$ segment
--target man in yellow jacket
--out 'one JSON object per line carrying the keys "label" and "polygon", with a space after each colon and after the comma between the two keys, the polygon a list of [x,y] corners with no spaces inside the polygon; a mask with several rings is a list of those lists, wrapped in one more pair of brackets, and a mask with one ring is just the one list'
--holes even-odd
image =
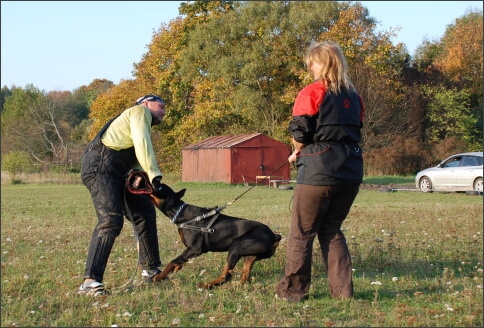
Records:
{"label": "man in yellow jacket", "polygon": [[[131,169],[140,169],[146,172],[155,190],[160,189],[162,175],[155,156],[151,139],[151,126],[160,124],[165,114],[165,103],[161,97],[154,95],[147,95],[138,99],[135,104],[107,123],[88,146],[83,156],[81,168],[81,177],[84,184],[90,192],[98,219],[98,222],[92,234],[88,252],[83,284],[78,289],[78,293],[96,296],[108,294],[103,283],[103,278],[108,259],[116,237],[121,233],[127,209],[132,214],[127,218],[132,221],[138,241],[139,263],[143,269],[141,276],[149,281],[158,272],[161,265],[157,233],[155,208],[147,196],[125,192],[126,176]],[[129,208],[125,209],[125,201]]]}

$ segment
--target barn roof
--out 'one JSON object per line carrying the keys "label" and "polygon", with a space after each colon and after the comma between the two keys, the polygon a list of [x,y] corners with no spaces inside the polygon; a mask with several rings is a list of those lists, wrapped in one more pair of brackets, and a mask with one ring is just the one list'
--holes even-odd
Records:
{"label": "barn roof", "polygon": [[213,136],[193,144],[187,146],[182,149],[186,150],[190,149],[197,150],[203,148],[207,149],[208,148],[229,148],[246,141],[263,134],[261,133],[254,133],[250,134],[229,135],[221,136]]}

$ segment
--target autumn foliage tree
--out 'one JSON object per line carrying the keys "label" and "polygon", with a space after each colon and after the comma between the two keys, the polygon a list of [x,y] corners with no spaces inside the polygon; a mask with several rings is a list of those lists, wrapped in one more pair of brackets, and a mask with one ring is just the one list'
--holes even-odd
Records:
{"label": "autumn foliage tree", "polygon": [[454,23],[448,25],[442,38],[434,42],[426,41],[418,50],[415,63],[422,74],[420,93],[423,95],[426,106],[426,114],[423,126],[426,132],[423,139],[424,142],[433,142],[447,138],[456,137],[466,142],[468,150],[482,150],[483,130],[483,18],[482,11],[473,10],[456,19]]}
{"label": "autumn foliage tree", "polygon": [[[445,33],[440,42],[442,47],[442,51],[436,59],[434,64],[444,75],[444,76],[456,86],[467,90],[476,95],[482,95],[483,85],[483,72],[484,68],[483,61],[483,19],[482,12],[472,11],[459,18],[457,18],[454,23],[447,26]],[[481,102],[483,97],[480,97]]]}
{"label": "autumn foliage tree", "polygon": [[[41,92],[34,87],[2,89],[2,157],[10,151],[25,150],[39,162],[62,163],[67,166],[78,165],[84,147],[108,120],[134,104],[136,98],[153,92],[165,99],[167,112],[163,123],[152,128],[153,143],[157,157],[165,172],[181,172],[181,149],[194,142],[215,135],[261,132],[279,141],[291,143],[287,127],[296,93],[310,82],[303,60],[306,49],[311,43],[326,40],[337,41],[341,46],[349,64],[351,77],[365,103],[366,113],[363,132],[363,145],[367,174],[409,174],[458,149],[462,151],[482,149],[482,82],[483,78],[482,11],[470,11],[448,26],[441,40],[423,42],[412,59],[403,44],[392,44],[398,28],[381,32],[376,29],[376,19],[370,16],[368,10],[358,2],[316,1],[189,1],[181,3],[178,16],[154,32],[147,51],[134,66],[133,79],[123,80],[116,85],[109,81],[98,79],[71,92],[59,91]],[[18,129],[19,124],[30,128]]]}

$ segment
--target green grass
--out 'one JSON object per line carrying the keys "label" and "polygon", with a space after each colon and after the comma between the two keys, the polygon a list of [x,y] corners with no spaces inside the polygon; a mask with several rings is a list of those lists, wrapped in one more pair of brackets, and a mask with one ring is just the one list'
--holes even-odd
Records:
{"label": "green grass", "polygon": [[369,177],[364,177],[363,183],[373,184],[386,185],[396,184],[407,185],[414,185],[415,183],[415,176],[367,176]]}
{"label": "green grass", "polygon": [[[88,193],[84,186],[24,183],[19,185],[2,185],[1,196],[2,215],[1,226],[1,326],[232,326],[459,326],[482,326],[483,284],[483,205],[482,196],[468,196],[464,193],[425,193],[400,191],[388,193],[365,189],[361,190],[343,227],[353,257],[355,298],[350,300],[334,300],[330,298],[327,279],[317,240],[314,245],[313,280],[308,301],[296,304],[288,303],[274,298],[275,284],[282,278],[285,259],[286,236],[289,230],[292,191],[257,186],[225,209],[225,213],[263,222],[282,235],[283,239],[274,257],[255,263],[250,284],[238,284],[242,263],[237,266],[234,280],[212,290],[199,290],[196,286],[198,282],[219,277],[227,253],[207,253],[187,263],[183,269],[162,283],[138,285],[139,270],[135,274],[137,258],[132,227],[127,220],[121,235],[116,240],[105,274],[105,283],[114,293],[104,299],[76,295],[76,290],[81,282],[89,239],[97,219]],[[201,206],[223,206],[247,190],[243,185],[180,183],[167,177],[166,181],[176,190],[187,188],[184,201]],[[175,227],[159,212],[158,229],[162,259],[165,265],[184,250]],[[135,284],[129,283],[134,273]]]}

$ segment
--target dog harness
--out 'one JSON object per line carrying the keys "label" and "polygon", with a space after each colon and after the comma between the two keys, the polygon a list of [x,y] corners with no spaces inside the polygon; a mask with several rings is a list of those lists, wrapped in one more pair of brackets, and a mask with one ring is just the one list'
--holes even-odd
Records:
{"label": "dog harness", "polygon": [[[178,224],[177,223],[178,228],[196,230],[198,230],[212,234],[214,233],[214,229],[210,228],[215,221],[218,217],[220,213],[219,208],[217,207],[209,212],[198,216],[184,223]],[[188,223],[201,221],[202,220],[211,217],[212,217],[207,226],[208,227],[202,227],[190,225],[188,225]],[[177,211],[175,215],[171,221],[172,221],[172,223],[176,224],[176,219],[183,209],[187,204],[183,203]]]}
{"label": "dog harness", "polygon": [[[189,230],[200,231],[206,233],[204,236],[206,246],[209,248],[208,234],[212,234],[216,231],[211,227],[218,217],[223,208],[217,207],[209,212],[205,213],[194,218],[184,223],[176,224],[176,220],[182,211],[187,205],[187,204],[183,202],[176,212],[174,216],[171,220],[172,223],[177,225],[178,229],[185,229]],[[197,222],[210,217],[212,217],[207,226],[203,227],[188,224],[192,222]]]}

